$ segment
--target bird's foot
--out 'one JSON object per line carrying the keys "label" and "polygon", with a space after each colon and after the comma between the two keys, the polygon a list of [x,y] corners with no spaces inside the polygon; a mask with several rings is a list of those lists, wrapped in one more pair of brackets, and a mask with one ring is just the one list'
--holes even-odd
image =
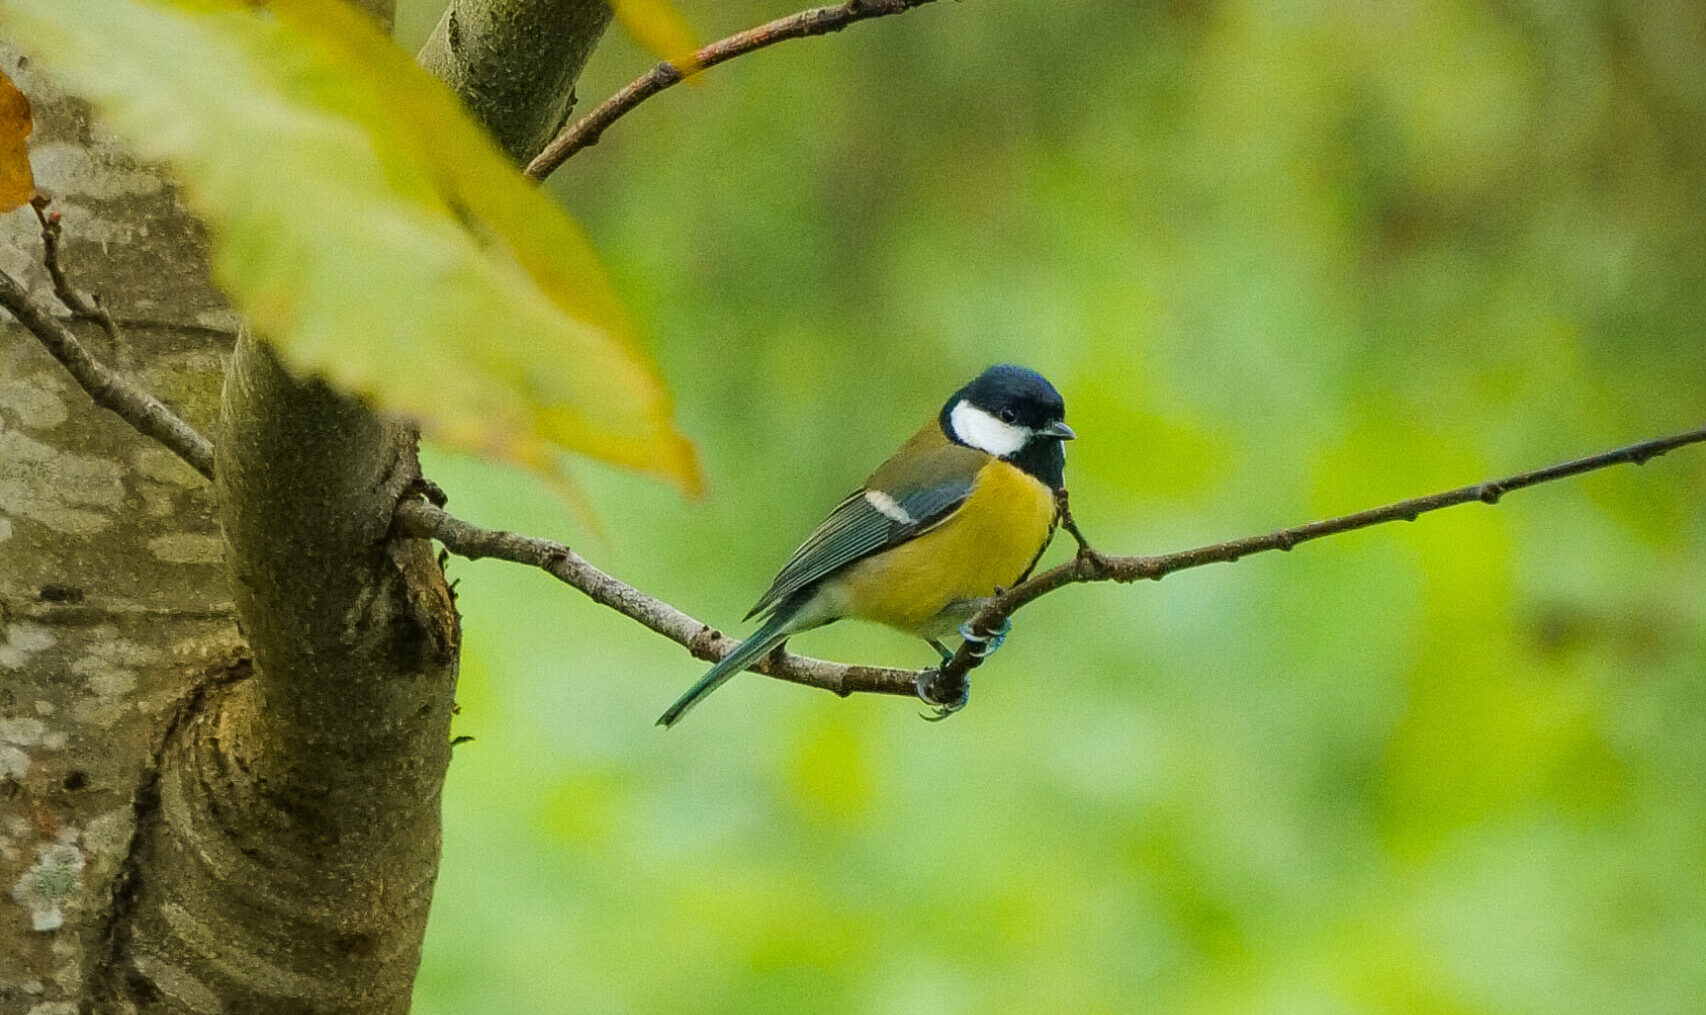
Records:
{"label": "bird's foot", "polygon": [[953,688],[937,688],[937,682],[941,674],[940,668],[933,668],[921,672],[915,680],[915,692],[921,701],[932,707],[932,714],[920,716],[927,721],[938,722],[964,708],[969,700],[969,681],[962,675],[958,680],[957,694],[949,700],[944,700],[947,693],[952,693]]}
{"label": "bird's foot", "polygon": [[1011,618],[1003,618],[1001,626],[986,636],[978,634],[972,628],[970,620],[960,625],[958,632],[970,647],[971,654],[981,660],[992,654],[1002,646],[1011,628]]}

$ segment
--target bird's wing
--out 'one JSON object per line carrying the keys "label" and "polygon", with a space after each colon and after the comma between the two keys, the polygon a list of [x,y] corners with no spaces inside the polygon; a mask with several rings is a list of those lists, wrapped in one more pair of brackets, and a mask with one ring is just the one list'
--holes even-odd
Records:
{"label": "bird's wing", "polygon": [[769,589],[748,614],[748,618],[772,609],[808,585],[865,556],[898,545],[941,523],[966,500],[983,465],[991,460],[981,452],[944,442],[939,447],[911,448],[904,471],[912,475],[895,475],[899,455],[877,471],[864,487],[845,498],[807,538],[778,573]]}

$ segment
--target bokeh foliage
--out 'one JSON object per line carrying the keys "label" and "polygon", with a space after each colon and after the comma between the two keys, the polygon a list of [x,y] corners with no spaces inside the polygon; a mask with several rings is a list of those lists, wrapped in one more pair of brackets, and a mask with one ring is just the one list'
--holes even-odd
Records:
{"label": "bokeh foliage", "polygon": [[[743,675],[667,736],[651,721],[702,669],[677,649],[536,574],[457,562],[468,643],[457,751],[446,792],[446,848],[416,1006],[420,1012],[1165,1012],[1690,1013],[1706,1010],[1706,460],[1697,449],[1629,468],[1143,586],[1066,589],[1026,611],[960,717],[929,726],[901,699],[845,699]],[[647,329],[705,461],[711,493],[698,505],[626,475],[582,475],[607,531],[601,542],[527,479],[441,456],[431,470],[471,519],[571,538],[621,576],[731,629],[799,536],[955,386],[990,361],[1020,360],[1057,380],[1079,432],[1068,473],[1083,524],[1110,551],[1165,551],[1443,488],[1698,424],[1706,399],[1706,39],[1697,6],[1679,2],[1365,3],[950,3],[748,58],[650,103],[559,174],[552,187],[587,225]],[[801,650],[850,659],[923,665],[929,650],[887,632],[844,626],[800,639]],[[705,39],[784,12],[772,1],[681,5]],[[613,39],[580,85],[583,102],[607,93],[649,59]],[[418,39],[437,11],[427,0],[403,8],[403,35]]]}

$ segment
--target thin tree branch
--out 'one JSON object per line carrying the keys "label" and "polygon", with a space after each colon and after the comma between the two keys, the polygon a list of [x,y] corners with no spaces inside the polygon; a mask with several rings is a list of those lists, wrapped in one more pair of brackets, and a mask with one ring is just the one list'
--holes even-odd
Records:
{"label": "thin tree branch", "polygon": [[[587,595],[593,601],[618,612],[686,648],[695,657],[708,662],[718,661],[740,643],[668,604],[626,584],[599,569],[561,543],[505,531],[484,529],[456,518],[435,505],[421,501],[405,501],[395,514],[396,532],[406,536],[437,539],[450,553],[470,559],[494,558],[538,568]],[[779,649],[750,669],[783,680],[828,690],[843,696],[858,692],[915,696],[916,671],[844,664],[800,656]]]}
{"label": "thin tree branch", "polygon": [[[1687,444],[1706,442],[1705,427],[1528,472],[1264,534],[1157,556],[1108,557],[1093,549],[1077,527],[1064,492],[1059,495],[1063,526],[1080,544],[1075,559],[1032,577],[997,596],[972,620],[973,630],[986,634],[1000,628],[1013,613],[1040,597],[1071,584],[1105,581],[1128,583],[1214,563],[1232,562],[1255,552],[1290,549],[1303,542],[1397,520],[1412,520],[1424,513],[1470,502],[1496,503],[1505,493],[1619,464],[1639,464]],[[494,558],[536,567],[685,648],[694,656],[709,663],[719,660],[740,643],[668,604],[648,595],[599,570],[561,543],[504,531],[487,530],[455,518],[433,504],[410,500],[399,507],[395,521],[401,535],[437,539],[450,553],[471,559]],[[750,668],[755,672],[844,695],[861,692],[917,696],[932,704],[945,705],[962,700],[967,673],[981,662],[967,643],[940,669],[917,671],[843,664],[777,651]]]}
{"label": "thin tree branch", "polygon": [[[1106,556],[1093,549],[1077,529],[1063,490],[1058,497],[1064,526],[1077,540],[1080,548],[1074,559],[1033,577],[997,595],[971,622],[973,632],[986,634],[998,630],[1014,612],[1042,596],[1070,584],[1107,581],[1127,583],[1143,579],[1158,580],[1174,572],[1211,564],[1234,562],[1247,555],[1272,550],[1287,551],[1304,542],[1398,520],[1412,521],[1422,514],[1472,502],[1496,504],[1505,493],[1621,464],[1639,465],[1679,447],[1706,441],[1706,426],[1523,473],[1267,533],[1157,556]],[[938,672],[920,675],[919,696],[934,704],[946,704],[962,700],[967,672],[981,663],[968,642]]]}
{"label": "thin tree branch", "polygon": [[0,304],[28,329],[69,372],[95,403],[115,413],[138,431],[164,445],[207,478],[213,478],[213,449],[210,442],[171,410],[127,378],[99,363],[87,352],[72,331],[33,301],[23,286],[5,272],[0,272]]}
{"label": "thin tree branch", "polygon": [[707,45],[693,54],[693,68],[687,71],[670,62],[661,62],[557,134],[524,171],[533,180],[543,180],[580,150],[596,144],[604,131],[641,103],[703,69],[783,41],[833,33],[859,21],[902,13],[935,0],[848,0],[840,5],[810,9],[760,25]]}

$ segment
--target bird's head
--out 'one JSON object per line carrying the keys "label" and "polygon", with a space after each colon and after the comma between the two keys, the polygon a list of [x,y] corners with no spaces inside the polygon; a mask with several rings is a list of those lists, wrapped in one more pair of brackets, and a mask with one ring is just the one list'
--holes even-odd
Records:
{"label": "bird's head", "polygon": [[1033,444],[1054,444],[1075,438],[1075,432],[1064,422],[1065,404],[1057,390],[1041,375],[1024,367],[1000,365],[991,367],[950,397],[941,413],[941,426],[949,439],[1000,458],[1011,458]]}
{"label": "bird's head", "polygon": [[1029,369],[1011,365],[998,365],[989,368],[950,397],[940,413],[940,425],[948,439],[1013,463],[1056,490],[1064,486],[1064,441],[1075,439],[1076,433],[1064,422],[1065,410],[1063,397],[1044,377]]}

